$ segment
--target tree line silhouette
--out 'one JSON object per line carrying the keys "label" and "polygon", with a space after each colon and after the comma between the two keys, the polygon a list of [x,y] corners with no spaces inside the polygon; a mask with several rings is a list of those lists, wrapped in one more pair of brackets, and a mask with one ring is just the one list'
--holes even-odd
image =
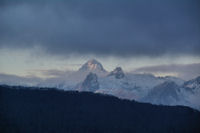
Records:
{"label": "tree line silhouette", "polygon": [[133,101],[120,99],[113,96],[100,94],[96,94],[89,92],[65,91],[49,88],[38,88],[30,87],[10,86],[0,85],[0,133],[130,133],[200,133],[200,112],[187,107],[179,106],[161,106],[144,103],[140,103]]}

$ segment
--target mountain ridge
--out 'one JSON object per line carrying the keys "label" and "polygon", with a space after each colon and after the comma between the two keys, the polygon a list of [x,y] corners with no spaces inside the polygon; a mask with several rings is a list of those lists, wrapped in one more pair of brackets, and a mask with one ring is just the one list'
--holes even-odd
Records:
{"label": "mountain ridge", "polygon": [[[172,81],[176,83],[179,87],[180,92],[176,92],[180,100],[178,100],[171,95],[175,94],[168,95],[165,99],[155,95],[153,99],[163,100],[162,104],[171,105],[184,105],[192,107],[196,109],[200,110],[200,89],[198,89],[200,85],[199,78],[188,81],[184,81],[178,78],[170,76],[162,77],[157,77],[151,74],[140,74],[124,73],[122,67],[116,67],[113,71],[109,72],[104,69],[102,64],[98,60],[92,59],[83,64],[78,71],[72,72],[68,75],[67,74],[60,77],[51,78],[44,80],[39,80],[35,83],[31,84],[31,86],[46,87],[55,87],[61,89],[68,90],[91,91],[95,93],[100,93],[113,95],[121,98],[133,100],[133,99],[142,102],[146,98],[145,102],[149,102],[154,103],[151,99],[148,100],[148,94],[152,92],[155,87],[160,85],[165,82]],[[31,82],[34,79],[23,80],[26,78],[22,78],[17,80],[16,85],[22,85],[27,82]],[[94,73],[96,76],[92,76],[94,80],[88,80],[87,77],[90,73]],[[158,91],[166,90],[165,87],[158,89]],[[171,100],[166,100],[172,97],[172,102],[168,102]],[[23,86],[28,86],[27,84]],[[95,85],[92,82],[94,81]],[[6,81],[5,79],[2,81]],[[156,104],[160,104],[159,102]]]}

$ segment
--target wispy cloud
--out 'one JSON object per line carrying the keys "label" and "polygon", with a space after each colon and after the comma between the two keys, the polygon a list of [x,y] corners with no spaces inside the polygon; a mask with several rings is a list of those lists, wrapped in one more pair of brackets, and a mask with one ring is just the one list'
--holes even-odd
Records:
{"label": "wispy cloud", "polygon": [[0,84],[16,85],[24,85],[31,86],[35,86],[39,83],[43,81],[44,80],[38,77],[30,76],[19,76],[10,74],[6,74],[0,73]]}
{"label": "wispy cloud", "polygon": [[134,72],[141,73],[145,73],[160,74],[169,75],[173,75],[173,74],[183,79],[188,80],[194,78],[198,76],[200,76],[200,63],[195,63],[197,64],[178,64],[166,65],[162,65],[146,67],[139,68],[133,71]]}
{"label": "wispy cloud", "polygon": [[39,74],[47,78],[56,77],[64,77],[69,75],[75,72],[76,71],[68,70],[60,70],[53,69],[49,70],[35,70],[35,72],[41,73]]}

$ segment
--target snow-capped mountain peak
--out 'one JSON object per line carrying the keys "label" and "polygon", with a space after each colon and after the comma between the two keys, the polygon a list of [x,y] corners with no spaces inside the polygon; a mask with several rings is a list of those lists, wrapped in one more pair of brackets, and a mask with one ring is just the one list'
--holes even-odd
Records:
{"label": "snow-capped mountain peak", "polygon": [[125,75],[121,67],[117,67],[107,76],[115,76],[115,78],[120,79],[124,77]]}
{"label": "snow-capped mountain peak", "polygon": [[86,71],[95,72],[93,71],[102,72],[106,72],[106,71],[103,67],[101,63],[94,59],[92,59],[88,61],[78,70],[81,71]]}

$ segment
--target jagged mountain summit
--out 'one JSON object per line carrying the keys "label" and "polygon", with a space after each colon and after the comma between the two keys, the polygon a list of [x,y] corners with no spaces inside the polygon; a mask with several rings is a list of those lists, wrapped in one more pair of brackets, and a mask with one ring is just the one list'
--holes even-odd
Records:
{"label": "jagged mountain summit", "polygon": [[125,75],[121,67],[117,67],[111,72],[110,73],[108,76],[115,76],[116,79],[119,79],[124,78]]}
{"label": "jagged mountain summit", "polygon": [[94,59],[92,59],[88,61],[83,65],[82,66],[79,70],[79,71],[83,71],[98,72],[106,72],[106,70],[104,69],[102,64],[96,60]]}

